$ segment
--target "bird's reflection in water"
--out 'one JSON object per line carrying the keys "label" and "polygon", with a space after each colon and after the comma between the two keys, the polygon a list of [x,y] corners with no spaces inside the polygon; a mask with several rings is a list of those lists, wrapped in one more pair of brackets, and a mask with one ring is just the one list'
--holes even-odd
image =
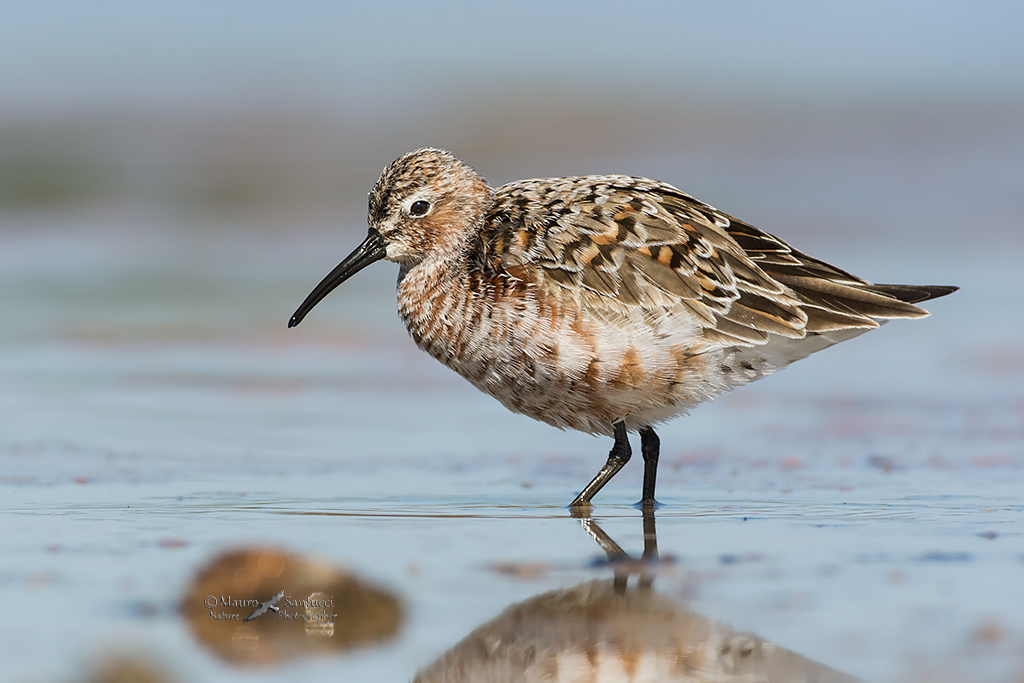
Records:
{"label": "bird's reflection in water", "polygon": [[[644,557],[635,561],[589,517],[580,519],[584,528],[607,555],[615,577],[611,580],[595,580],[573,587],[548,592],[511,606],[493,620],[481,626],[416,675],[413,683],[586,682],[628,683],[705,682],[849,682],[858,680],[747,633],[742,633],[688,611],[682,604],[652,589],[658,558],[654,511],[644,511]],[[629,577],[636,572],[638,580],[630,586]]]}

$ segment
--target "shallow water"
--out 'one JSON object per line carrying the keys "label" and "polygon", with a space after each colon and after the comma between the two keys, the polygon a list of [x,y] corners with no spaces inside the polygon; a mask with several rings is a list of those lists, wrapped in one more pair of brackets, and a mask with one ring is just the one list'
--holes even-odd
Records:
{"label": "shallow water", "polygon": [[[7,322],[0,336],[0,511],[1,657],[9,681],[64,681],[119,655],[139,658],[174,680],[407,680],[511,605],[563,588],[576,597],[628,568],[633,592],[641,564],[609,562],[593,531],[563,508],[602,463],[610,443],[514,417],[414,348],[393,312],[394,265],[372,267],[321,304],[299,329],[285,330],[287,318],[315,282],[359,240],[358,230],[335,234],[225,228],[211,235],[156,226],[136,234],[100,219],[58,215],[43,226],[13,214],[0,261],[0,305]],[[993,230],[973,233],[968,259],[956,236],[961,212],[923,202],[921,219],[893,236],[870,226],[859,234],[764,225],[803,248],[873,279],[960,284],[963,291],[930,304],[930,319],[898,322],[806,360],[663,427],[656,539],[662,562],[649,564],[657,604],[725,662],[709,634],[755,634],[765,653],[791,651],[807,677],[845,674],[872,680],[1006,680],[1024,673],[1024,503],[1024,354],[1019,347],[1020,230],[1002,218],[1021,207],[1010,183],[993,183],[976,216]],[[393,635],[327,652],[302,650],[256,668],[223,658],[186,617],[185,595],[201,571],[228,549],[270,547],[344,571],[393,597],[403,616]],[[639,496],[641,467],[633,462],[596,498],[593,522],[635,559],[645,550],[644,521],[632,504]],[[774,192],[783,197],[822,188],[815,164],[780,165]],[[929,159],[903,162],[911,195],[942,174]],[[825,192],[822,205],[841,216],[846,207]],[[661,661],[633,642],[641,662]]]}

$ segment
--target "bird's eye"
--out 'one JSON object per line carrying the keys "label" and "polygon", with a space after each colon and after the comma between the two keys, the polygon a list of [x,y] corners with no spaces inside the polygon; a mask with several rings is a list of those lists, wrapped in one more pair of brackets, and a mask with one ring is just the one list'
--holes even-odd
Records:
{"label": "bird's eye", "polygon": [[426,215],[430,208],[430,203],[424,200],[417,200],[410,205],[409,210],[410,216],[419,217]]}

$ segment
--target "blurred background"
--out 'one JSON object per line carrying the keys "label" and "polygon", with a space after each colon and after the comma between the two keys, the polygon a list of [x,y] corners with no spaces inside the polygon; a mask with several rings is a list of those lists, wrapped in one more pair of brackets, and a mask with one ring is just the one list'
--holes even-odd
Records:
{"label": "blurred background", "polygon": [[[1019,504],[1005,491],[1024,469],[1024,362],[1020,256],[1024,234],[1024,5],[1011,1],[719,2],[421,2],[8,0],[0,10],[0,474],[9,519],[0,585],[7,610],[0,645],[34,663],[11,673],[60,680],[84,652],[140,630],[134,606],[163,616],[197,564],[230,543],[249,537],[358,564],[411,600],[412,624],[395,650],[346,665],[348,678],[406,677],[486,617],[533,590],[478,571],[493,553],[577,562],[595,551],[573,546],[560,508],[601,462],[608,444],[516,418],[413,348],[394,312],[394,266],[379,263],[334,293],[295,331],[284,325],[310,289],[363,238],[366,195],[385,164],[424,145],[448,148],[496,185],[526,177],[618,172],[662,179],[819,257],[874,281],[961,285],[926,321],[896,323],[678,420],[662,433],[666,461],[678,463],[659,497],[680,515],[697,506],[708,516],[661,526],[666,546],[723,579],[685,597],[713,596],[704,610],[837,667],[890,679],[939,653],[975,662],[975,632],[1023,652],[1024,623],[1007,608],[1019,594],[1019,552],[937,570],[939,591],[914,593],[915,564],[899,553],[913,536],[915,559],[975,531],[942,526],[961,510],[1002,500],[1019,539]],[[911,577],[895,595],[872,593],[874,574],[830,589],[799,573],[817,540],[783,551],[760,549],[812,597],[803,619],[786,620],[793,603],[766,598],[758,578],[738,587],[718,557],[746,557],[761,539],[789,538],[802,505],[780,511],[781,533],[732,539],[719,525],[752,500],[801,489],[800,476],[828,482],[821,501],[841,501],[856,478],[866,499],[916,500],[905,517],[933,525],[890,536],[880,573]],[[432,516],[488,516],[510,504],[521,514],[559,517],[537,535],[508,523],[512,546],[440,525]],[[171,620],[157,617],[152,636],[201,681],[234,676],[193,654]],[[639,471],[608,487],[609,514],[630,517]],[[827,547],[872,558],[876,527]],[[377,526],[393,509],[427,511],[419,521]],[[992,681],[1024,669],[1017,655],[996,660]],[[950,599],[945,581],[969,583],[983,595]],[[77,613],[54,625],[39,609],[70,607]],[[906,477],[893,489],[870,487],[892,471]],[[826,521],[846,524],[846,508],[821,508]],[[412,559],[401,551],[415,534],[425,555]],[[286,517],[349,509],[351,518]],[[432,576],[430,556],[437,546],[449,551]]]}
{"label": "blurred background", "polygon": [[[1005,220],[972,230],[975,237],[1004,229],[1019,208],[1023,47],[1017,37],[1024,14],[1013,2],[867,2],[841,6],[806,2],[642,3],[628,9],[614,2],[421,3],[249,2],[16,2],[6,3],[0,31],[0,200],[5,234],[53,230],[72,222],[78,232],[131,225],[132,242],[162,231],[210,233],[228,226],[289,241],[325,228],[357,230],[365,196],[381,167],[404,151],[423,146],[447,146],[497,184],[523,176],[616,172],[660,177],[780,233],[792,222],[811,223],[840,241],[844,233],[925,231],[947,237],[982,204],[998,203]],[[823,187],[791,188],[795,175],[815,178]]]}

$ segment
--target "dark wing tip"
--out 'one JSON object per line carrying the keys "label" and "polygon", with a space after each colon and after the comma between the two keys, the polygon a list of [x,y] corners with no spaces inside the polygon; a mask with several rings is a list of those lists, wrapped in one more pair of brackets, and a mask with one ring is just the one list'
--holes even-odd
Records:
{"label": "dark wing tip", "polygon": [[948,295],[958,290],[959,286],[920,285],[907,285],[873,284],[871,289],[887,294],[907,303],[916,303],[933,299]]}

